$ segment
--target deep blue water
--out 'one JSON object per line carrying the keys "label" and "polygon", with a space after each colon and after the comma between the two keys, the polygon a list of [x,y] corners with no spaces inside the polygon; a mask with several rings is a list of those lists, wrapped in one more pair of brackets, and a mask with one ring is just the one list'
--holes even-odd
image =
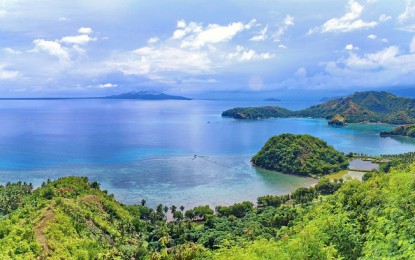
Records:
{"label": "deep blue water", "polygon": [[[127,203],[136,203],[144,197],[152,205],[161,203],[191,206],[202,204],[227,204],[244,200],[254,200],[258,195],[287,193],[300,186],[313,184],[314,180],[260,170],[251,166],[249,160],[271,136],[283,133],[308,133],[321,138],[341,151],[370,154],[401,153],[415,150],[415,142],[408,138],[382,138],[377,134],[383,130],[389,130],[392,126],[378,125],[351,125],[341,128],[329,127],[324,119],[276,119],[241,121],[220,117],[223,110],[235,107],[270,105],[270,102],[227,101],[148,101],[126,100],[64,100],[38,101],[0,101],[0,183],[19,180],[27,181],[38,185],[47,178],[55,179],[67,175],[87,176],[92,180],[98,181],[121,201]],[[301,103],[277,103],[288,108],[300,109],[309,105]]]}

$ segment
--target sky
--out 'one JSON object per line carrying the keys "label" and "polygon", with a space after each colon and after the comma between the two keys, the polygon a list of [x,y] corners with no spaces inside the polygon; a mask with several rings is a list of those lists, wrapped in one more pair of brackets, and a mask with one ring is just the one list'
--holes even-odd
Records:
{"label": "sky", "polygon": [[259,0],[255,1],[237,0],[208,1],[202,0],[153,1],[135,0],[74,0],[70,1],[50,0],[0,0],[0,97],[81,97],[110,95],[133,91],[163,92],[199,98],[241,98],[245,99],[267,97],[300,98],[342,95],[363,90],[385,90],[406,93],[415,92],[415,0],[289,0]]}

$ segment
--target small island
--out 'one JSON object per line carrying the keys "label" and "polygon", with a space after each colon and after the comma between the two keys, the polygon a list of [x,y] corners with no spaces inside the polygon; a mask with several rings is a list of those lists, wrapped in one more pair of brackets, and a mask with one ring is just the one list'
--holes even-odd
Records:
{"label": "small island", "polygon": [[328,124],[332,126],[345,126],[348,124],[345,121],[344,117],[340,116],[342,115],[336,114],[333,118],[329,120]]}
{"label": "small island", "polygon": [[390,131],[382,131],[380,134],[380,136],[384,137],[389,136],[404,136],[408,137],[415,138],[415,124],[409,124],[411,125],[407,125],[399,126],[395,128]]}
{"label": "small island", "polygon": [[288,134],[282,134],[282,135],[271,137],[257,154],[251,160],[254,165],[267,169],[289,174],[295,174],[305,176],[319,176],[328,174],[342,170],[347,168],[349,164],[348,160],[344,154],[335,150],[333,147],[328,145],[325,141],[307,134],[302,135]]}
{"label": "small island", "polygon": [[278,102],[282,101],[276,98],[266,98],[268,99],[264,99],[263,101]]}

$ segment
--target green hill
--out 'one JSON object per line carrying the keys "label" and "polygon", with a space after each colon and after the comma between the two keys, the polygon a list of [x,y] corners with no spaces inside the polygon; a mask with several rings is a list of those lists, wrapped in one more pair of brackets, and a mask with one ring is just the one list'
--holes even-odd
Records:
{"label": "green hill", "polygon": [[[156,209],[147,208],[143,199],[140,205],[127,206],[117,202],[114,197],[99,189],[99,183],[89,183],[87,178],[69,177],[46,183],[34,191],[31,185],[23,183],[0,185],[0,236],[0,259],[285,259],[415,259],[413,214],[415,210],[415,166],[412,154],[388,156],[389,162],[378,171],[368,172],[362,180],[331,181],[324,178],[314,187],[296,189],[292,194],[279,196],[271,195],[259,197],[255,208],[252,202],[243,202],[228,206],[218,206],[215,214],[207,205],[185,210],[181,207],[158,205]],[[165,211],[173,211],[174,220],[166,222]]]}
{"label": "green hill", "polygon": [[415,138],[415,124],[410,124],[412,125],[407,125],[399,126],[395,128],[390,131],[384,131],[380,133],[380,136],[391,136],[395,135],[404,136]]}
{"label": "green hill", "polygon": [[258,153],[252,158],[252,162],[254,165],[262,167],[266,169],[278,171],[283,173],[305,175],[322,175],[346,169],[349,163],[347,159],[343,153],[337,151],[322,140],[312,136],[307,135],[282,134],[282,135],[271,137]]}
{"label": "green hill", "polygon": [[[245,108],[237,108],[223,112],[222,116],[226,116],[241,119],[251,119],[277,117],[306,117],[331,119],[337,115],[343,117],[346,123],[377,122],[396,124],[404,124],[415,123],[415,99],[399,97],[389,93],[385,92],[365,91],[367,92],[357,92],[346,97],[338,98],[329,100],[321,104],[297,111],[286,111],[283,113],[278,112],[283,108],[277,107],[265,107],[249,108],[249,113],[243,113]],[[241,113],[245,116],[240,117],[236,116]],[[263,114],[266,116],[261,116]]]}
{"label": "green hill", "polygon": [[293,112],[287,109],[276,106],[267,106],[263,107],[255,107],[239,108],[235,108],[227,110],[222,113],[222,116],[226,117],[230,117],[238,119],[261,119],[275,117],[279,117],[283,118],[287,117],[291,117],[294,115]]}

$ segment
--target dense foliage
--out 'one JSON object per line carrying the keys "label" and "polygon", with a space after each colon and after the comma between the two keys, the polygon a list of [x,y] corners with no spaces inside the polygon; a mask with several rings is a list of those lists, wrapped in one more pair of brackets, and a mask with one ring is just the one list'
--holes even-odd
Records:
{"label": "dense foliage", "polygon": [[282,113],[283,108],[277,107],[236,108],[223,112],[222,116],[226,116],[241,119],[251,119],[277,117],[307,117],[332,119],[336,114],[344,118],[344,123],[376,122],[380,122],[394,124],[406,124],[415,123],[415,99],[399,97],[389,93],[385,92],[365,91],[367,92],[357,92],[346,97],[331,99],[321,104],[309,107],[309,108],[297,111],[286,110]]}
{"label": "dense foliage", "polygon": [[[215,212],[206,205],[185,211],[184,207],[158,205],[155,210],[146,206],[146,201],[142,200],[139,205],[126,206],[119,203],[105,191],[100,190],[98,182],[89,183],[87,178],[69,177],[46,183],[32,192],[31,185],[22,183],[0,186],[0,199],[18,196],[20,202],[0,220],[0,259],[32,259],[39,258],[68,259],[255,259],[398,259],[411,259],[415,257],[413,216],[415,211],[415,163],[408,163],[414,154],[406,154],[401,156],[385,156],[389,161],[387,171],[374,171],[362,182],[356,180],[332,181],[324,178],[314,187],[297,189],[291,195],[259,197],[257,208],[250,202],[237,203],[233,205],[217,207]],[[175,217],[173,221],[166,221],[166,212]]]}
{"label": "dense foliage", "polygon": [[399,126],[395,128],[390,131],[382,131],[380,134],[380,136],[389,136],[394,135],[405,136],[413,138],[415,138],[415,124],[410,124],[412,125],[407,125]]}
{"label": "dense foliage", "polygon": [[266,118],[277,117],[281,118],[290,117],[294,115],[293,112],[287,109],[276,106],[266,106],[264,107],[257,107],[239,108],[235,108],[227,110],[222,113],[222,116],[226,117],[230,117],[238,119],[262,119]]}
{"label": "dense foliage", "polygon": [[346,157],[343,153],[337,151],[322,140],[312,136],[307,135],[282,134],[282,135],[271,137],[258,153],[251,159],[254,165],[262,167],[266,169],[278,171],[283,173],[305,175],[323,175],[346,169],[349,163]]}

